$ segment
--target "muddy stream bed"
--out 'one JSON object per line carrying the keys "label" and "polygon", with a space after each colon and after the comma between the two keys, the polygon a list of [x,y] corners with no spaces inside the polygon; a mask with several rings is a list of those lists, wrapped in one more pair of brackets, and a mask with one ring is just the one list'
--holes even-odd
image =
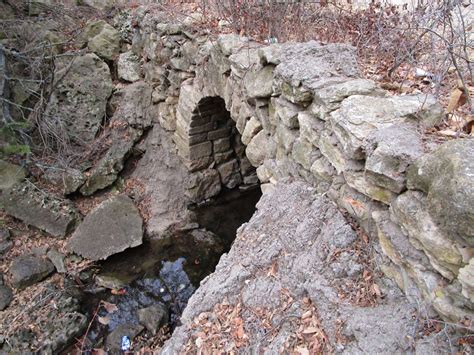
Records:
{"label": "muddy stream bed", "polygon": [[234,239],[237,228],[250,219],[255,210],[255,206],[261,196],[260,188],[247,191],[226,191],[210,202],[200,206],[190,206],[195,213],[201,229],[176,233],[164,239],[154,239],[145,241],[143,245],[120,253],[99,264],[95,270],[89,270],[91,282],[84,287],[83,310],[93,319],[87,331],[87,340],[84,344],[83,350],[87,353],[95,349],[107,348],[116,351],[120,350],[124,335],[131,340],[133,351],[145,346],[156,346],[160,339],[165,339],[179,323],[179,318],[189,299],[199,285],[200,281],[213,272],[222,254],[228,251]]}

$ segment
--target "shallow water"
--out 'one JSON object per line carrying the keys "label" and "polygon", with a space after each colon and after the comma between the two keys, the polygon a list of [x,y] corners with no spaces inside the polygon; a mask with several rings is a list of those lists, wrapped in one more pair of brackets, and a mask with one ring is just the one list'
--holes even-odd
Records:
{"label": "shallow water", "polygon": [[[215,238],[204,237],[195,231],[177,233],[171,237],[164,239],[147,241],[142,245],[113,256],[101,264],[98,276],[110,288],[120,291],[113,295],[108,288],[87,296],[85,306],[89,314],[93,314],[100,302],[104,301],[115,304],[119,310],[109,314],[104,308],[100,306],[96,319],[92,324],[87,337],[90,347],[102,347],[108,334],[120,325],[126,324],[135,325],[139,323],[137,313],[139,309],[160,303],[166,306],[170,313],[169,325],[172,330],[179,322],[179,318],[189,299],[203,278],[212,273],[222,254],[229,250],[238,227],[250,219],[255,210],[255,205],[261,195],[259,188],[248,192],[228,191],[209,203],[193,208],[200,226],[215,233]],[[103,322],[105,318],[107,325],[97,321],[99,316]]]}

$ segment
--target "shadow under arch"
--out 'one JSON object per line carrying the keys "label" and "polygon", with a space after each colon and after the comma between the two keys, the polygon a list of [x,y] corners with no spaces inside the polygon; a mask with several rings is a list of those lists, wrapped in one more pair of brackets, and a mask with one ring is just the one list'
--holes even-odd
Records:
{"label": "shadow under arch", "polygon": [[[250,219],[255,210],[255,206],[262,195],[255,167],[251,164],[245,153],[246,146],[242,143],[241,136],[230,113],[226,108],[224,99],[219,96],[207,96],[200,98],[192,111],[183,114],[178,107],[177,118],[177,128],[174,139],[177,144],[179,154],[189,171],[192,182],[196,187],[191,196],[192,203],[187,207],[194,211],[199,225],[217,234],[225,240],[228,248],[234,239],[237,228]],[[185,114],[189,120],[184,119]]]}

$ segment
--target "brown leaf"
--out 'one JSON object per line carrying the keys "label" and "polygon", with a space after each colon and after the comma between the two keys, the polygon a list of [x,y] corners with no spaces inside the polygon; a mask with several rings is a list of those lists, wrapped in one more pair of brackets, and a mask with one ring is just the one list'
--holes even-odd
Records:
{"label": "brown leaf", "polygon": [[118,308],[115,304],[104,301],[102,301],[102,304],[105,310],[109,313],[113,313],[118,310]]}
{"label": "brown leaf", "polygon": [[295,348],[295,350],[298,354],[303,355],[309,355],[310,353],[308,349],[304,346],[299,346]]}
{"label": "brown leaf", "polygon": [[315,327],[311,327],[311,326],[309,327],[305,329],[304,329],[302,333],[305,334],[311,334],[316,333],[320,330],[319,329]]}
{"label": "brown leaf", "polygon": [[447,113],[451,113],[459,107],[465,104],[467,100],[467,96],[462,89],[458,88],[457,88],[452,91],[447,109]]}
{"label": "brown leaf", "polygon": [[312,310],[309,310],[307,311],[303,314],[301,318],[304,319],[311,317],[312,313]]}
{"label": "brown leaf", "polygon": [[111,292],[113,295],[122,295],[126,294],[126,290],[122,288],[123,289],[112,289]]}
{"label": "brown leaf", "polygon": [[373,293],[378,296],[376,297],[381,297],[382,295],[381,291],[378,285],[374,283],[372,286],[373,292]]}

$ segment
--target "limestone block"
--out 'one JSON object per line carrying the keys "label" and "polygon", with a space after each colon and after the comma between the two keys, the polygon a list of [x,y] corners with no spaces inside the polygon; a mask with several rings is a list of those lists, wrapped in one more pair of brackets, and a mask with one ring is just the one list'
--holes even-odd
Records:
{"label": "limestone block", "polygon": [[319,138],[324,127],[324,121],[320,120],[314,115],[307,111],[303,111],[298,113],[297,118],[301,136],[313,144],[313,145],[318,146]]}
{"label": "limestone block", "polygon": [[313,94],[311,90],[302,86],[297,86],[290,84],[286,82],[282,82],[278,85],[279,87],[279,91],[281,94],[281,96],[292,103],[301,105],[305,107],[309,105],[313,98]]}
{"label": "limestone block", "polygon": [[257,118],[253,117],[251,117],[249,121],[247,123],[243,132],[241,139],[243,144],[248,145],[253,137],[262,129],[262,126],[260,122]]}
{"label": "limestone block", "polygon": [[163,66],[155,64],[157,63],[151,62],[147,62],[143,64],[143,69],[145,80],[148,82],[150,82],[162,84],[166,82],[169,71]]}
{"label": "limestone block", "polygon": [[193,160],[206,157],[211,155],[212,153],[212,143],[208,141],[204,142],[189,146],[188,154],[185,155],[191,160]]}
{"label": "limestone block", "polygon": [[152,106],[151,98],[152,94],[152,89],[151,85],[142,81],[138,81],[117,90],[110,101],[116,101],[116,108],[111,121],[116,122],[120,124],[125,122],[130,126],[137,128],[144,129],[151,126],[152,120],[151,110]]}
{"label": "limestone block", "polygon": [[194,172],[205,169],[209,167],[213,160],[213,157],[209,156],[205,157],[204,157],[192,160],[186,158],[180,157],[188,171],[193,172]]}
{"label": "limestone block", "polygon": [[277,122],[281,122],[289,128],[294,129],[299,128],[298,114],[302,109],[298,106],[291,103],[281,98],[272,98],[271,101],[274,112],[275,118]]}
{"label": "limestone block", "polygon": [[50,119],[52,124],[59,121],[65,126],[68,134],[74,143],[87,145],[94,140],[105,116],[107,101],[111,94],[113,87],[109,67],[97,55],[91,53],[79,56],[75,56],[73,59],[64,57],[57,64],[57,68],[54,78],[62,78],[55,83],[54,88],[43,116]]}
{"label": "limestone block", "polygon": [[231,72],[236,76],[243,79],[250,70],[258,65],[259,61],[258,52],[258,44],[252,43],[252,44],[240,49],[235,49],[233,53],[229,58],[231,65]]}
{"label": "limestone block", "polygon": [[39,190],[27,181],[23,183],[14,185],[11,189],[3,192],[0,199],[1,204],[6,213],[21,220],[28,225],[36,227],[56,237],[65,237],[73,228],[78,218],[77,213],[72,204],[55,196]]}
{"label": "limestone block", "polygon": [[375,185],[369,181],[366,177],[364,172],[346,171],[343,173],[346,180],[347,184],[356,190],[373,199],[384,203],[390,205],[391,202],[397,195],[391,191]]}
{"label": "limestone block", "polygon": [[445,143],[431,153],[423,156],[409,169],[407,187],[424,191],[427,195],[427,207],[436,224],[447,234],[456,236],[463,239],[469,246],[474,247],[474,162],[472,158],[474,154],[474,141],[470,139],[460,139]]}
{"label": "limestone block", "polygon": [[361,226],[367,231],[372,231],[374,224],[372,220],[372,214],[374,211],[387,209],[386,207],[352,188],[347,184],[343,184],[340,188],[336,200],[338,205],[343,208],[352,216],[357,219]]}
{"label": "limestone block", "polygon": [[214,161],[217,163],[215,164],[220,164],[230,160],[234,155],[234,151],[232,150],[225,151],[227,152],[214,153]]}
{"label": "limestone block", "polygon": [[117,195],[101,203],[90,212],[74,233],[68,244],[72,251],[89,259],[94,260],[98,260],[105,259],[111,255],[118,253],[128,248],[137,246],[142,243],[143,230],[142,229],[142,220],[138,210],[131,199],[125,195]]}
{"label": "limestone block", "polygon": [[3,160],[0,160],[0,190],[6,190],[19,183],[26,177],[27,171],[23,168],[17,165],[7,162]]}
{"label": "limestone block", "polygon": [[87,174],[88,175],[85,182],[80,189],[81,194],[88,196],[91,195],[95,192],[109,186],[116,181],[118,175],[123,169],[125,161],[134,145],[142,135],[143,131],[140,129],[129,128],[119,131],[114,131],[112,134],[112,144],[104,155]]}
{"label": "limestone block", "polygon": [[220,49],[225,56],[230,56],[235,50],[247,45],[249,41],[247,37],[242,37],[232,33],[230,34],[220,34],[217,39],[217,44]]}
{"label": "limestone block", "polygon": [[239,185],[242,181],[242,177],[239,170],[239,165],[238,160],[234,159],[227,162],[216,166],[220,176],[221,182],[227,188],[231,189]]}
{"label": "limestone block", "polygon": [[243,183],[246,185],[254,185],[259,183],[259,180],[257,175],[256,174],[252,174],[243,177]]}
{"label": "limestone block", "polygon": [[273,74],[274,66],[266,66],[261,69],[250,71],[245,77],[244,84],[247,94],[249,98],[262,98],[271,97],[273,90],[272,91],[273,80]]}
{"label": "limestone block", "polygon": [[274,157],[276,153],[276,145],[272,138],[263,131],[261,131],[255,135],[248,145],[245,151],[247,157],[253,166],[257,167],[262,164],[265,159],[270,159]]}
{"label": "limestone block", "polygon": [[370,135],[366,142],[366,148],[367,158],[365,166],[366,172],[366,178],[371,182],[379,186],[390,190],[398,194],[405,189],[406,181],[406,170],[414,161],[423,155],[423,143],[420,135],[413,124],[407,124],[403,123],[387,127],[377,131]]}
{"label": "limestone block", "polygon": [[230,140],[227,136],[226,138],[222,138],[215,140],[212,142],[213,146],[213,149],[214,153],[218,153],[227,151],[231,148],[230,141]]}
{"label": "limestone block", "polygon": [[330,44],[324,45],[315,41],[310,41],[305,43],[292,43],[280,46],[282,49],[279,55],[275,53],[279,58],[280,62],[275,69],[275,76],[294,87],[301,86],[310,90],[314,87],[319,87],[318,82],[327,78],[339,77],[354,77],[358,75],[357,58],[355,48],[349,45],[341,44]]}
{"label": "limestone block", "polygon": [[188,177],[187,184],[186,195],[194,202],[198,202],[203,201],[216,195],[221,191],[222,186],[220,180],[220,176],[217,170],[213,169],[208,169],[196,172],[192,174]]}
{"label": "limestone block", "polygon": [[325,156],[321,156],[320,158],[315,160],[310,169],[311,173],[315,176],[317,180],[321,180],[329,182],[333,181],[332,180],[334,175],[336,175],[336,170]]}
{"label": "limestone block", "polygon": [[386,92],[377,87],[376,83],[374,81],[365,79],[353,79],[342,81],[338,80],[329,83],[323,87],[315,91],[314,99],[312,105],[312,111],[317,110],[319,117],[323,120],[329,119],[329,113],[339,108],[342,101],[349,96],[358,95],[385,96]]}
{"label": "limestone block", "polygon": [[44,279],[52,273],[54,272],[54,265],[48,260],[31,255],[23,255],[17,257],[13,260],[9,270],[10,272],[12,286],[18,289],[23,289]]}
{"label": "limestone block", "polygon": [[176,130],[176,122],[175,105],[170,105],[169,103],[165,102],[160,102],[156,107],[158,121],[163,128],[168,131],[172,131]]}
{"label": "limestone block", "polygon": [[120,54],[117,64],[117,69],[119,78],[126,81],[130,82],[134,82],[140,80],[141,70],[139,57],[134,54],[134,53],[130,51]]}
{"label": "limestone block", "polygon": [[225,128],[220,128],[216,130],[208,132],[208,140],[214,140],[227,137],[230,136],[231,131],[230,127],[223,127]]}
{"label": "limestone block", "polygon": [[240,158],[240,169],[241,173],[243,176],[253,172],[255,171],[255,169],[252,165],[249,160],[246,156],[244,156]]}
{"label": "limestone block", "polygon": [[275,135],[277,142],[278,147],[281,147],[285,153],[286,154],[290,154],[292,150],[293,146],[294,143],[298,136],[299,132],[298,130],[293,130],[288,128],[284,125],[279,124],[276,129],[276,133]]}
{"label": "limestone block", "polygon": [[182,71],[188,71],[191,64],[187,58],[185,57],[174,57],[170,58],[170,63],[171,67],[177,70]]}
{"label": "limestone block", "polygon": [[353,170],[357,171],[363,169],[363,162],[347,158],[343,152],[337,139],[327,128],[321,134],[319,142],[319,148],[321,152],[329,161],[333,165],[336,170],[338,174],[346,170]]}
{"label": "limestone block", "polygon": [[421,192],[415,191],[407,191],[396,199],[391,206],[391,211],[398,222],[407,233],[414,246],[426,253],[434,269],[446,278],[451,280],[458,274],[458,270],[462,265],[463,258],[456,243],[439,229],[435,222],[426,209],[427,203],[426,199]]}
{"label": "limestone block", "polygon": [[307,170],[309,171],[314,161],[320,157],[321,157],[321,154],[318,148],[317,148],[307,140],[304,138],[298,137],[293,145],[292,152],[292,156],[295,161],[303,166]]}
{"label": "limestone block", "polygon": [[281,59],[283,56],[285,44],[271,44],[268,46],[266,46],[259,49],[258,53],[260,60],[260,61],[263,65],[268,64],[270,64],[277,65],[281,63]]}
{"label": "limestone block", "polygon": [[275,126],[271,123],[270,119],[269,106],[269,101],[267,100],[262,100],[259,102],[257,102],[255,110],[255,117],[259,120],[261,124],[263,129],[267,132],[271,134],[273,134],[275,129]]}
{"label": "limestone block", "polygon": [[103,20],[96,21],[89,21],[80,37],[83,40],[87,41],[87,46],[90,50],[98,55],[98,56],[107,60],[112,60],[120,53],[120,33],[113,27]]}
{"label": "limestone block", "polygon": [[377,130],[405,122],[411,122],[424,127],[429,126],[433,123],[437,123],[442,118],[442,112],[440,106],[432,97],[423,95],[409,95],[398,97],[382,98],[378,97],[354,95],[344,100],[341,105],[340,109],[331,113],[330,121],[334,131],[345,153],[349,158],[356,159],[365,159],[365,154],[363,150],[364,141],[371,134]]}

